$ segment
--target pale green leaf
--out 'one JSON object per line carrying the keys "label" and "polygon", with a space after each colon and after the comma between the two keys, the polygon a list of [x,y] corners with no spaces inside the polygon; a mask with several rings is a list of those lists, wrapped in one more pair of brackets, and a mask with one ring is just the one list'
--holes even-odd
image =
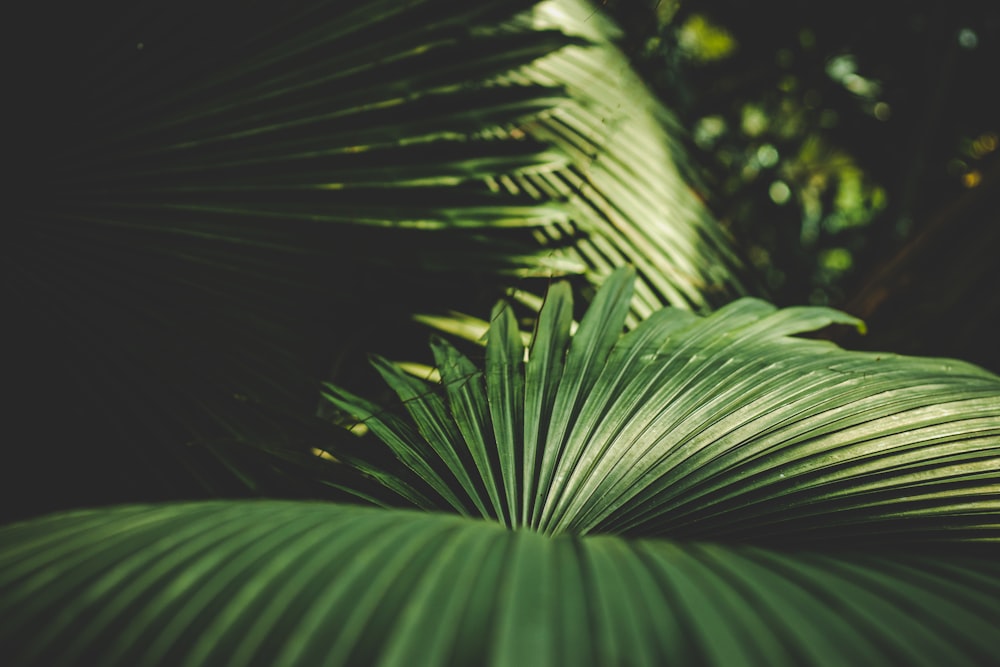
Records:
{"label": "pale green leaf", "polygon": [[[458,442],[460,430],[472,444],[471,458],[494,462],[494,486],[522,504],[514,515],[541,532],[606,532],[767,542],[875,543],[997,540],[1000,523],[1000,377],[960,361],[845,351],[826,341],[793,337],[832,324],[861,325],[855,318],[824,308],[780,309],[757,299],[741,299],[704,318],[678,309],[663,309],[623,335],[631,272],[621,269],[602,287],[574,336],[569,335],[571,303],[566,286],[554,285],[543,306],[523,372],[524,406],[512,400],[512,364],[485,375],[486,391],[458,394],[454,383],[476,374],[467,359],[445,384],[452,410],[462,415],[491,414],[492,428],[484,417],[462,417],[457,427],[442,416],[424,430],[428,441]],[[500,305],[487,341],[488,360],[518,354],[510,340],[511,315]],[[511,494],[511,478],[499,464],[500,453],[508,462],[524,452],[520,493]],[[467,435],[476,423],[496,438],[496,454],[482,451],[492,440]],[[400,394],[405,400],[437,405],[431,386],[422,386],[430,395]],[[509,429],[497,430],[496,423],[524,424],[523,446]]]}

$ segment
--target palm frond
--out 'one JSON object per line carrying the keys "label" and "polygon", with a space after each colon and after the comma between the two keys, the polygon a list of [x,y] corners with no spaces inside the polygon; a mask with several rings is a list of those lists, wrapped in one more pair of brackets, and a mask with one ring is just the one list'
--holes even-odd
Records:
{"label": "palm frond", "polygon": [[[25,50],[38,54],[32,74],[16,82],[20,132],[12,157],[20,167],[13,202],[18,229],[5,249],[5,286],[19,326],[12,345],[26,351],[13,383],[32,387],[22,408],[26,424],[50,423],[45,452],[28,455],[25,469],[66,462],[67,479],[89,458],[50,444],[85,436],[106,489],[110,470],[125,469],[126,484],[185,496],[215,476],[224,489],[260,485],[236,457],[219,458],[221,477],[189,459],[189,443],[255,439],[251,406],[260,401],[304,414],[314,410],[316,386],[334,357],[341,377],[353,372],[348,360],[374,348],[372,330],[392,329],[414,312],[466,308],[485,291],[491,299],[512,276],[586,274],[597,283],[610,266],[627,259],[646,268],[637,314],[668,298],[697,308],[701,295],[734,282],[725,270],[714,282],[687,269],[684,256],[716,272],[724,264],[721,237],[669,164],[666,118],[612,44],[614,27],[578,0],[458,3],[451,0],[367,3],[363,10],[339,3],[311,2],[289,8],[275,3],[102,4],[84,11],[70,3],[22,20]],[[59,377],[67,392],[90,401],[64,428],[46,417],[51,400],[37,377]],[[612,93],[630,107],[608,116],[606,103]],[[596,132],[606,115],[614,130]]]}
{"label": "palm frond", "polygon": [[[85,432],[94,451],[118,442],[93,473],[120,468],[139,478],[165,475],[166,486],[204,466],[187,462],[187,444],[252,434],[244,404],[258,400],[309,413],[331,355],[365,352],[377,331],[416,312],[457,308],[485,291],[491,301],[503,282],[496,277],[588,273],[594,281],[621,257],[638,263],[654,246],[621,241],[654,221],[628,202],[655,182],[688,200],[672,171],[651,95],[629,83],[618,97],[635,102],[609,135],[589,132],[608,86],[624,78],[594,79],[615,57],[610,24],[596,16],[584,22],[578,0],[457,3],[453,0],[347,5],[316,1],[289,8],[275,3],[182,2],[176,4],[107,2],[83,11],[72,2],[21,18],[24,51],[37,55],[32,71],[15,82],[18,122],[11,162],[20,166],[11,204],[18,229],[5,247],[5,286],[18,326],[13,345],[26,351],[15,383],[31,386],[34,377],[59,377],[67,392],[90,400],[70,427],[54,429],[42,439],[61,442]],[[711,220],[661,196],[655,208],[672,218],[682,240],[657,230],[659,248],[689,255],[704,246],[704,265],[720,266],[715,245],[694,243],[696,235],[718,233]],[[551,241],[568,229],[574,242],[620,247],[606,261]],[[21,410],[29,424],[45,422],[50,399],[43,383]],[[700,283],[683,267],[671,274],[688,288],[659,289],[695,306]],[[577,184],[544,191],[499,187],[528,179]],[[75,457],[68,444],[60,452],[31,456],[28,468]],[[630,231],[625,233],[592,211],[599,200]],[[608,178],[592,158],[603,150],[619,168]],[[643,159],[630,161],[625,143],[642,144]]]}
{"label": "palm frond", "polygon": [[933,556],[896,551],[875,554],[776,551],[755,547],[610,537],[551,537],[460,517],[313,503],[234,501],[79,511],[0,528],[0,657],[6,664],[365,665],[717,665],[982,665],[993,661],[1000,638],[1000,560],[984,555]]}
{"label": "palm frond", "polygon": [[623,336],[633,275],[621,269],[606,281],[574,335],[568,333],[572,297],[565,285],[556,285],[546,297],[527,359],[508,307],[498,307],[488,334],[485,370],[481,370],[442,339],[434,343],[444,391],[379,361],[377,366],[402,401],[416,429],[407,426],[407,438],[384,438],[401,421],[331,385],[325,394],[335,405],[368,423],[402,461],[419,454],[427,470],[447,468],[450,476],[435,476],[437,484],[462,487],[464,509],[547,533],[603,532],[759,542],[996,540],[1000,523],[1000,377],[960,361],[846,351],[828,342],[793,337],[833,323],[860,325],[854,318],[827,308],[803,307],[780,310],[757,299],[741,299],[704,318],[679,309],[663,309]]}
{"label": "palm frond", "polygon": [[[538,199],[568,200],[573,210],[572,224],[587,234],[570,248],[587,266],[591,283],[600,284],[614,269],[627,263],[636,267],[638,279],[633,297],[633,324],[665,305],[704,310],[724,303],[742,291],[736,269],[742,264],[731,249],[731,242],[686,183],[678,168],[686,160],[679,141],[685,132],[641,80],[616,44],[621,31],[605,16],[584,0],[549,0],[536,6],[528,19],[535,28],[556,29],[589,41],[583,45],[573,45],[533,62],[511,78],[517,82],[567,87],[569,100],[525,127],[526,133],[561,149],[572,158],[568,164],[558,169],[513,175],[499,184],[507,191],[529,194]],[[565,237],[579,237],[571,225],[556,223],[543,231],[555,243],[565,244]]]}

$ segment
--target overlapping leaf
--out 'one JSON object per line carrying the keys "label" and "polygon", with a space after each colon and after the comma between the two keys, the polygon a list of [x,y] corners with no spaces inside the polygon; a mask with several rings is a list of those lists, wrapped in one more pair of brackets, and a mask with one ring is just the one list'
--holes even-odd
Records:
{"label": "overlapping leaf", "polygon": [[[26,360],[16,382],[58,376],[66,392],[92,401],[45,439],[58,442],[85,432],[95,453],[114,439],[121,445],[91,472],[128,468],[132,477],[188,478],[200,465],[171,463],[184,451],[177,443],[253,436],[241,403],[248,397],[310,412],[316,381],[336,359],[362,356],[383,330],[414,311],[465,307],[464,301],[502,288],[496,274],[539,275],[585,273],[596,281],[623,257],[647,268],[637,313],[668,298],[681,305],[700,306],[735,283],[718,229],[684,187],[668,155],[666,119],[611,43],[615,29],[578,0],[368,2],[358,5],[318,1],[288,7],[280,3],[239,3],[232,0],[127,3],[115,0],[84,8],[76,2],[31,9],[15,22],[32,61],[12,86],[18,115],[10,159],[17,173],[10,202],[15,232],[5,246],[5,285],[19,329],[14,344]],[[48,389],[41,384],[23,411],[29,424],[47,421]],[[54,458],[73,459],[75,446],[65,446]],[[49,455],[37,455],[26,467],[38,468]],[[624,103],[609,116],[607,102],[613,98]],[[134,452],[138,440],[154,452]]]}
{"label": "overlapping leaf", "polygon": [[[496,310],[488,337],[485,372],[443,341],[435,342],[445,395],[379,361],[380,370],[402,399],[417,430],[406,427],[407,438],[385,436],[404,423],[332,386],[326,394],[336,405],[363,418],[405,463],[419,452],[425,467],[416,472],[437,487],[455,487],[453,479],[464,479],[462,508],[547,533],[605,532],[773,542],[858,541],[996,540],[1000,520],[1000,377],[958,361],[851,352],[824,341],[793,337],[834,323],[859,325],[855,319],[830,309],[809,307],[779,310],[759,300],[742,299],[705,318],[677,309],[663,309],[623,336],[632,274],[620,269],[605,283],[573,337],[569,333],[570,291],[556,285],[546,298],[527,359],[507,309]],[[494,502],[476,504],[477,488]]]}
{"label": "overlapping leaf", "polygon": [[[618,28],[586,1],[560,1],[541,2],[529,16],[532,27],[558,30],[589,40],[594,46],[570,46],[537,61],[509,79],[522,83],[567,86],[571,99],[524,128],[529,135],[563,149],[573,160],[561,169],[518,174],[500,180],[495,186],[511,192],[528,194],[538,199],[566,198],[572,206],[574,223],[591,236],[578,240],[570,250],[588,266],[588,274],[598,285],[614,268],[628,263],[636,267],[638,280],[632,299],[633,324],[666,304],[697,309],[726,302],[741,289],[732,269],[741,263],[731,252],[729,240],[689,189],[677,166],[686,160],[679,144],[683,131],[634,72],[625,56],[610,44],[618,33]],[[557,224],[543,230],[554,241],[577,235],[569,225]]]}

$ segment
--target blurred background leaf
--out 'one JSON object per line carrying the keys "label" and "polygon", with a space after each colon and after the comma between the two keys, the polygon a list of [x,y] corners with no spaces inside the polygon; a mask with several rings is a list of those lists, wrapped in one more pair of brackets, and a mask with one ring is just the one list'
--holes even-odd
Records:
{"label": "blurred background leaf", "polygon": [[374,349],[403,359],[424,348],[413,313],[485,312],[506,287],[530,276],[579,275],[582,289],[622,263],[636,263],[642,278],[633,307],[633,321],[668,301],[686,308],[709,309],[739,292],[738,263],[728,240],[673,164],[671,119],[611,42],[618,29],[581,0],[458,2],[307,3],[291,8],[273,2],[104,2],[17,8],[15,50],[27,63],[11,81],[12,116],[10,235],[4,249],[4,293],[10,308],[14,413],[25,440],[7,445],[13,496],[3,507],[12,514],[116,500],[288,492],[264,458],[252,465],[208,443],[298,441],[282,429],[300,432],[315,410],[319,380],[363,381],[365,354]]}

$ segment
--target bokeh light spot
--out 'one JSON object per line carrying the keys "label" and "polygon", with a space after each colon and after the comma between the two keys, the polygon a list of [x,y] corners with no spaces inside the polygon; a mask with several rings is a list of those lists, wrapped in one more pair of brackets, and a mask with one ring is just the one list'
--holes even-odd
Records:
{"label": "bokeh light spot", "polygon": [[847,248],[831,248],[823,252],[820,257],[821,264],[827,269],[832,271],[841,272],[848,270],[853,266],[853,257],[851,253]]}
{"label": "bokeh light spot", "polygon": [[856,60],[853,55],[845,54],[831,59],[827,65],[826,70],[829,76],[836,81],[842,81],[850,75],[855,74],[857,67]]}
{"label": "bokeh light spot", "polygon": [[745,104],[742,109],[742,113],[741,126],[744,134],[753,137],[758,136],[767,130],[769,125],[769,120],[767,115],[761,107],[753,104]]}
{"label": "bokeh light spot", "polygon": [[693,60],[705,62],[717,61],[727,58],[735,51],[737,44],[732,34],[720,26],[714,24],[701,14],[694,14],[687,19],[681,27],[678,34],[678,44],[683,52]]}
{"label": "bokeh light spot", "polygon": [[963,185],[967,188],[973,188],[979,185],[982,180],[982,173],[977,170],[972,170],[964,175],[962,178]]}
{"label": "bokeh light spot", "polygon": [[971,28],[963,28],[958,33],[958,42],[961,47],[968,50],[973,50],[978,46],[979,40],[978,36]]}
{"label": "bokeh light spot", "polygon": [[717,115],[703,117],[699,120],[694,130],[693,135],[694,140],[697,145],[702,148],[711,148],[715,143],[725,132],[727,128],[725,119],[721,116]]}
{"label": "bokeh light spot", "polygon": [[758,148],[756,155],[758,161],[761,166],[765,168],[773,167],[779,161],[780,155],[777,149],[772,144],[764,144]]}
{"label": "bokeh light spot", "polygon": [[791,196],[791,191],[788,185],[782,181],[774,181],[769,188],[769,195],[773,202],[780,205],[787,203]]}
{"label": "bokeh light spot", "polygon": [[971,153],[974,158],[979,159],[996,150],[1000,144],[1000,139],[996,133],[985,133],[976,138],[972,143],[971,149]]}

